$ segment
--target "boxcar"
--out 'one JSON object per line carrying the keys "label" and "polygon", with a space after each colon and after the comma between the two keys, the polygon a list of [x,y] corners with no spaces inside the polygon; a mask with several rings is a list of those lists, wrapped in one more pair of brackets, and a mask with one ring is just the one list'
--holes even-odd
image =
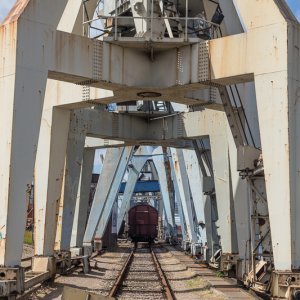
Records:
{"label": "boxcar", "polygon": [[133,242],[151,242],[157,237],[158,217],[158,211],[153,207],[147,204],[140,204],[131,208],[128,213],[128,222],[129,228],[128,233]]}

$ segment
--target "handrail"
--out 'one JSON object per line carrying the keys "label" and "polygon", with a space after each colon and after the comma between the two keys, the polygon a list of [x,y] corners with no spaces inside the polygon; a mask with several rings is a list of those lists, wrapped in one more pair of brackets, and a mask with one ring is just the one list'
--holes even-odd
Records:
{"label": "handrail", "polygon": [[[200,17],[177,17],[162,17],[164,16],[157,17],[153,16],[152,19],[169,20],[200,20],[207,23],[208,24],[216,27],[220,27],[220,25]],[[151,16],[149,17],[145,16],[141,17],[125,16],[112,16],[102,15],[97,18],[96,18],[83,22],[83,25],[97,21],[101,19],[143,19],[151,19],[151,18]]]}

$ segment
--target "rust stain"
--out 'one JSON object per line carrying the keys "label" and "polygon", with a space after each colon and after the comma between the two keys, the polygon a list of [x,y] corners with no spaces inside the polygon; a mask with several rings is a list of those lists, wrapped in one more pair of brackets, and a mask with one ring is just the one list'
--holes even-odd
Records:
{"label": "rust stain", "polygon": [[[167,185],[169,193],[172,193],[173,189],[172,188],[171,169],[170,162],[169,160],[164,160],[164,163],[166,171],[167,181]],[[166,147],[162,147],[164,155],[165,154],[167,154],[167,149]]]}
{"label": "rust stain", "polygon": [[31,0],[17,0],[17,1],[9,13],[4,20],[1,25],[2,25],[13,22],[19,19],[19,18],[27,6],[28,4]]}
{"label": "rust stain", "polygon": [[[0,257],[4,258],[5,256],[6,240],[4,237],[0,242]],[[1,264],[5,263],[4,262],[4,261],[5,260],[1,261]]]}
{"label": "rust stain", "polygon": [[265,225],[265,219],[263,218],[259,218],[258,220],[259,226],[261,226]]}
{"label": "rust stain", "polygon": [[5,47],[2,47],[1,51],[3,54],[1,55],[7,56],[7,53],[12,54],[10,53],[14,53],[16,49],[17,37],[17,26],[16,22],[14,22],[4,26],[0,26],[0,45],[5,45]]}
{"label": "rust stain", "polygon": [[176,175],[177,174],[179,174],[179,164],[177,160],[175,161],[174,162],[174,166]]}

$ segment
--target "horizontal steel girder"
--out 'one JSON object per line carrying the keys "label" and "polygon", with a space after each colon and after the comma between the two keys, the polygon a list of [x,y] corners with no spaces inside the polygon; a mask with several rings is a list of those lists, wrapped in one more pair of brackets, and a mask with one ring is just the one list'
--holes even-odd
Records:
{"label": "horizontal steel girder", "polygon": [[89,127],[87,135],[104,139],[119,140],[130,143],[141,144],[145,143],[150,145],[155,143],[168,145],[174,143],[174,141],[183,140],[181,146],[183,148],[187,145],[192,148],[192,143],[188,139],[194,139],[201,136],[208,136],[215,133],[212,124],[227,126],[227,121],[224,112],[216,111],[207,109],[202,111],[183,113],[173,116],[150,121],[146,119],[126,114],[119,114],[106,112],[102,112],[87,109],[82,113],[82,118],[86,118]]}

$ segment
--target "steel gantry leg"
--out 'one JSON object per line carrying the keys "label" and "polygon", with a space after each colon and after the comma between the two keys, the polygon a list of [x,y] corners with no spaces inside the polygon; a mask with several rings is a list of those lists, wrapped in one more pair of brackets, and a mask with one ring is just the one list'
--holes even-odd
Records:
{"label": "steel gantry leg", "polygon": [[97,228],[95,236],[95,238],[97,237],[98,239],[103,237],[105,231],[107,226],[107,224],[111,215],[113,206],[118,196],[120,186],[124,176],[127,166],[132,155],[133,149],[133,147],[125,147],[124,151],[121,158],[114,180],[111,184],[111,186],[109,194],[106,200],[106,202],[103,210],[100,216],[99,222]]}
{"label": "steel gantry leg", "polygon": [[[203,186],[202,174],[201,174],[198,161],[197,156],[194,150],[186,150],[182,150],[182,151],[186,167],[187,176],[189,181],[193,204],[195,209],[195,213],[197,220],[197,229],[199,235],[198,238],[198,243],[204,247],[207,242],[205,224],[205,219],[203,198],[204,198],[202,186]],[[196,248],[193,254],[196,254]],[[198,245],[193,246],[198,248]]]}
{"label": "steel gantry leg", "polygon": [[[26,194],[27,186],[32,184],[36,149],[38,141],[41,113],[46,85],[47,73],[23,69],[20,65],[16,70],[3,70],[8,76],[0,75],[0,154],[0,176],[1,180],[0,189],[0,265],[8,267],[20,265],[21,260],[26,219]],[[8,30],[7,35],[14,34]],[[10,51],[13,51],[13,45],[11,45]],[[24,99],[28,99],[27,103]]]}
{"label": "steel gantry leg", "polygon": [[[52,246],[53,232],[46,232],[45,228],[50,220],[51,231],[56,222],[56,210],[58,206],[53,204],[60,202],[64,190],[61,190],[62,180],[64,176],[65,156],[67,144],[70,119],[70,111],[65,108],[59,108],[59,104],[66,103],[64,99],[72,99],[72,101],[81,99],[82,88],[68,83],[62,83],[48,79],[44,104],[42,118],[35,170],[35,195],[38,200],[35,206],[35,224],[36,232],[35,236],[36,242],[35,254],[40,255],[51,256],[53,252]],[[63,203],[61,203],[61,210],[58,217],[58,225],[61,225],[62,217]],[[49,244],[44,246],[44,233],[48,234],[46,241]],[[61,240],[60,235],[62,230],[58,230],[57,241]],[[56,248],[60,249],[60,242],[58,242]],[[54,145],[51,151],[49,150],[52,145]],[[59,136],[55,137],[57,131]],[[82,129],[86,131],[87,127]]]}
{"label": "steel gantry leg", "polygon": [[154,163],[155,168],[157,172],[159,181],[161,194],[165,212],[167,219],[168,228],[170,231],[170,235],[174,237],[175,231],[175,225],[174,212],[171,206],[171,189],[172,189],[170,180],[168,180],[166,169],[166,159],[165,154],[163,151],[162,147],[156,147],[158,148],[154,148],[153,153],[152,159]]}
{"label": "steel gantry leg", "polygon": [[[299,199],[300,192],[299,187],[299,144],[298,140],[299,132],[299,84],[296,80],[292,81],[288,87],[287,76],[294,77],[283,72],[277,73],[275,79],[273,75],[261,75],[255,77],[256,93],[259,119],[261,131],[261,141],[262,145],[267,194],[272,238],[275,268],[279,270],[283,270],[300,269],[300,227],[299,214],[300,210]],[[267,103],[266,99],[271,97],[271,103]]]}
{"label": "steel gantry leg", "polygon": [[[48,73],[45,61],[45,52],[50,48],[44,33],[50,28],[56,27],[65,7],[67,0],[62,1],[53,1],[53,5],[57,7],[50,17],[45,7],[45,1],[40,5],[39,18],[44,20],[43,25],[37,26],[35,22],[38,17],[31,14],[35,8],[26,1],[17,3],[18,7],[1,25],[0,34],[2,42],[0,46],[0,58],[2,62],[0,69],[0,192],[0,265],[6,268],[20,266],[26,220],[26,194],[27,186],[32,184],[41,119]],[[2,282],[7,281],[8,293],[0,291],[0,297],[8,297],[12,294],[21,293],[24,287],[24,280],[22,276],[16,275],[15,281],[5,275],[1,277]],[[39,47],[33,49],[32,44],[33,40],[38,40]],[[22,13],[32,17],[19,18]]]}
{"label": "steel gantry leg", "polygon": [[134,154],[131,161],[131,165],[129,171],[128,178],[125,189],[122,201],[120,210],[118,214],[117,229],[118,234],[120,230],[120,229],[126,213],[128,210],[130,206],[130,201],[134,192],[134,189],[140,173],[142,169],[147,161],[151,156],[152,152],[152,147],[149,147],[141,146]]}
{"label": "steel gantry leg", "polygon": [[54,109],[52,115],[52,119],[49,124],[53,123],[50,132],[47,120],[42,120],[41,133],[38,146],[37,157],[35,171],[35,254],[42,256],[52,256],[54,251],[54,246],[56,230],[56,214],[61,196],[62,182],[64,173],[65,157],[66,153],[70,118],[70,111],[59,109]]}
{"label": "steel gantry leg", "polygon": [[220,248],[218,234],[217,235],[217,230],[215,227],[215,223],[213,222],[212,215],[212,203],[214,195],[206,195],[204,199],[205,222],[206,234],[207,241],[206,248],[206,255],[205,259],[208,260],[216,250]]}
{"label": "steel gantry leg", "polygon": [[185,222],[183,210],[182,203],[178,189],[177,184],[174,183],[175,197],[176,202],[177,204],[179,217],[180,219],[181,232],[183,241],[187,240],[188,239],[186,227],[186,222]]}
{"label": "steel gantry leg", "polygon": [[186,169],[184,164],[182,150],[177,150],[173,148],[170,148],[171,156],[171,169],[172,173],[173,181],[175,185],[175,193],[178,192],[180,197],[187,229],[187,233],[189,242],[197,242],[197,235],[194,229],[194,217],[192,212],[191,199],[188,180],[187,178]]}
{"label": "steel gantry leg", "polygon": [[[125,148],[108,149],[105,158],[102,171],[100,175],[89,217],[84,237],[84,246],[90,247],[97,230],[99,227],[100,220],[102,219],[101,224],[101,232],[104,231],[103,227],[106,227],[108,219],[110,216],[112,206],[117,196],[119,189],[121,183],[130,157],[132,152],[132,147],[123,147]],[[102,218],[105,213],[107,219]]]}
{"label": "steel gantry leg", "polygon": [[232,194],[232,199],[233,211],[235,215],[236,232],[237,236],[237,242],[239,257],[241,259],[245,259],[246,246],[248,242],[249,238],[250,226],[248,194],[247,181],[241,178],[238,171],[237,162],[237,149],[235,144],[233,140],[231,132],[228,132],[229,159],[230,165],[230,174]]}
{"label": "steel gantry leg", "polygon": [[95,153],[95,149],[84,148],[83,160],[81,168],[80,183],[76,200],[76,206],[74,216],[74,220],[72,230],[71,247],[75,247],[82,248],[83,244],[83,240],[87,219],[91,183],[92,179],[92,174],[94,163]]}
{"label": "steel gantry leg", "polygon": [[80,174],[82,169],[84,148],[87,129],[87,121],[84,114],[84,111],[76,111],[72,112],[68,139],[66,160],[64,185],[64,195],[62,200],[63,204],[63,210],[61,230],[61,238],[59,250],[66,251],[70,250],[70,245],[75,212],[77,195],[79,194],[80,178]]}
{"label": "steel gantry leg", "polygon": [[117,168],[123,152],[125,148],[115,148],[111,149],[108,149],[105,158],[96,189],[92,206],[84,236],[83,245],[91,246],[97,227],[101,213],[103,209],[105,202],[110,190],[110,186],[114,179]]}
{"label": "steel gantry leg", "polygon": [[[221,238],[221,244],[223,253],[238,253],[237,245],[236,226],[235,227],[234,211],[232,205],[232,196],[230,172],[229,158],[227,136],[225,127],[224,134],[217,134],[216,132],[210,136],[210,140],[212,157],[214,178],[216,193],[217,207],[218,215],[218,219],[217,226],[219,227],[218,231]],[[226,126],[224,123],[224,127]]]}
{"label": "steel gantry leg", "polygon": [[219,237],[215,223],[217,220],[216,203],[215,188],[213,178],[213,172],[211,160],[211,153],[208,151],[210,147],[208,140],[200,139],[193,142],[195,152],[203,178],[203,193],[205,193],[203,200],[204,207],[205,223],[207,243],[205,251],[206,251],[206,259],[210,258],[216,251],[220,249],[220,242]]}

